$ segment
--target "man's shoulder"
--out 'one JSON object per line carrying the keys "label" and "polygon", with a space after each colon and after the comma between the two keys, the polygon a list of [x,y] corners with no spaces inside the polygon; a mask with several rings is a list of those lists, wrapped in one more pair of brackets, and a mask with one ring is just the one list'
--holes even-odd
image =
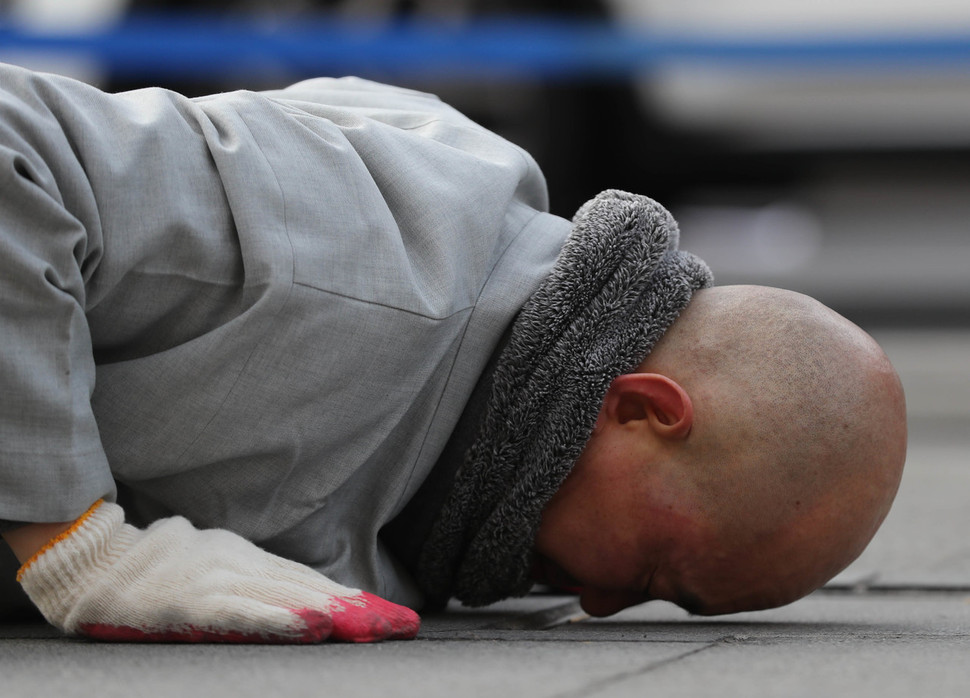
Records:
{"label": "man's shoulder", "polygon": [[285,102],[337,107],[377,110],[388,108],[458,114],[458,112],[443,102],[434,94],[404,87],[387,84],[353,76],[339,77],[321,77],[304,80],[281,89],[259,92],[260,96]]}

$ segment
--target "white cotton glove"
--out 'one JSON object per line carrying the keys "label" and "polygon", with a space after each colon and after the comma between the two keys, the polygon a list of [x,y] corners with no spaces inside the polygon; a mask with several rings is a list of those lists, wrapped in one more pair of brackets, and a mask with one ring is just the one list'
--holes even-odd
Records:
{"label": "white cotton glove", "polygon": [[198,530],[182,517],[162,519],[143,531],[124,523],[124,512],[118,505],[99,502],[65,533],[56,538],[22,567],[18,578],[29,597],[51,623],[66,632],[104,640],[143,641],[313,643],[328,639],[359,642],[413,638],[419,629],[419,617],[412,611],[365,592],[344,587],[303,565],[270,554],[235,534],[224,530]]}

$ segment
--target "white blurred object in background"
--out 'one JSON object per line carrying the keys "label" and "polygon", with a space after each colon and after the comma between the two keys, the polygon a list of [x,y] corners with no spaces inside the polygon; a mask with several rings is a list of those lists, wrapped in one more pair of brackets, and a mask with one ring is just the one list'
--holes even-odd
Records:
{"label": "white blurred object in background", "polygon": [[790,35],[805,33],[817,34],[911,32],[935,31],[948,32],[957,27],[970,28],[970,5],[964,0],[815,0],[810,3],[781,3],[768,0],[606,0],[618,17],[643,22],[661,31],[682,31],[716,33]]}
{"label": "white blurred object in background", "polygon": [[914,45],[911,53],[897,52],[883,60],[828,61],[823,51],[812,60],[787,61],[676,60],[649,72],[640,86],[642,98],[654,113],[676,126],[731,136],[752,147],[912,147],[970,143],[970,65],[935,53],[932,41],[970,35],[970,4],[964,0],[821,0],[811,3],[778,3],[760,0],[604,0],[624,26],[641,26],[662,36],[745,42],[801,42],[805,40],[859,42],[860,50],[868,50],[866,42],[882,39],[905,43],[916,39],[928,41],[930,46]]}
{"label": "white blurred object in background", "polygon": [[728,206],[688,206],[678,210],[677,217],[681,228],[689,232],[690,249],[705,258],[716,258],[718,262],[718,275],[741,278],[755,271],[781,275],[807,271],[817,260],[822,244],[822,230],[819,222],[810,211],[791,203],[775,203],[760,207]]}
{"label": "white blurred object in background", "polygon": [[[123,17],[129,7],[129,0],[9,0],[6,4],[6,20],[24,29],[50,34],[93,30],[110,25]],[[57,54],[45,54],[32,51],[19,55],[0,50],[0,59],[36,70],[65,75],[94,84],[100,81],[102,73],[99,63],[84,53],[71,54],[60,50]]]}
{"label": "white blurred object in background", "polygon": [[128,0],[13,0],[8,2],[10,19],[22,25],[47,31],[89,29],[111,23],[123,15],[129,4]]}

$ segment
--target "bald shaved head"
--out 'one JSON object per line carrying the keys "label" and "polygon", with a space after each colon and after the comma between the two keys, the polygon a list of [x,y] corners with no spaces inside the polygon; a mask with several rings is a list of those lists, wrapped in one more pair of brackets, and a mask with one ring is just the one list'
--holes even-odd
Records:
{"label": "bald shaved head", "polygon": [[678,382],[692,398],[695,415],[692,432],[681,450],[680,486],[691,488],[701,505],[704,522],[719,537],[719,560],[712,560],[708,573],[724,578],[724,603],[746,608],[774,606],[789,602],[822,585],[859,555],[886,515],[897,490],[905,458],[906,427],[904,399],[899,379],[882,350],[865,332],[820,303],[799,293],[755,286],[725,286],[699,291],[686,311],[643,364],[640,371],[660,373]]}
{"label": "bald shaved head", "polygon": [[858,556],[886,516],[899,484],[906,450],[905,404],[898,377],[881,349],[865,332],[820,303],[798,293],[753,286],[727,286],[700,290],[636,372],[618,377],[609,387],[592,434],[572,471],[545,508],[535,543],[536,579],[579,589],[583,609],[594,615],[607,615],[650,599],[665,599],[701,615],[762,609],[786,604],[818,588]]}

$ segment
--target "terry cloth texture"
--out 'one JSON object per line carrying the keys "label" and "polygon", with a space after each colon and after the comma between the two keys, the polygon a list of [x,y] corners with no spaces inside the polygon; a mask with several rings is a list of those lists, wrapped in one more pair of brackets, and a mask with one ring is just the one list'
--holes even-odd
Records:
{"label": "terry cloth texture", "polygon": [[678,250],[679,230],[670,213],[650,198],[609,189],[585,204],[574,217],[573,229],[551,272],[522,309],[494,373],[492,391],[478,437],[472,445],[421,554],[417,580],[431,603],[440,605],[452,595],[468,605],[483,605],[529,591],[532,547],[544,507],[570,471],[588,439],[609,386],[617,376],[635,370],[690,301],[694,291],[712,284],[711,272],[702,260]]}

